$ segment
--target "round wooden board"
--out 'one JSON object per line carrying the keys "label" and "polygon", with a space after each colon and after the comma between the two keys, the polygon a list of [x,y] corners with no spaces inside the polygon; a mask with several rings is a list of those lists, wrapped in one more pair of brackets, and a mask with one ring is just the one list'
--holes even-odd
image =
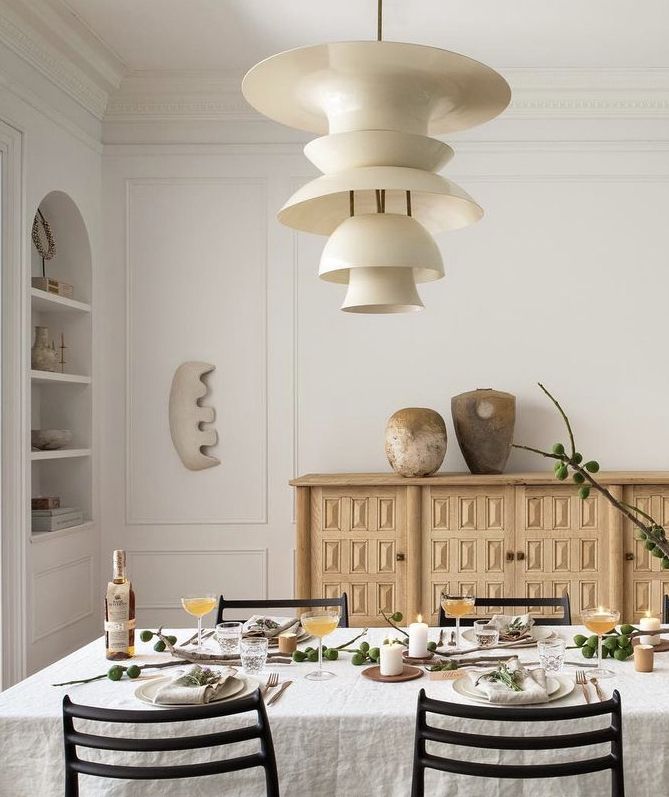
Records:
{"label": "round wooden board", "polygon": [[362,671],[362,675],[372,680],[387,683],[394,683],[407,681],[422,677],[423,671],[416,667],[404,665],[403,671],[400,675],[394,676],[382,676],[380,673],[380,666],[372,666],[367,668]]}
{"label": "round wooden board", "polygon": [[[661,638],[661,642],[657,645],[653,645],[653,652],[656,653],[665,652],[669,651],[669,639]],[[640,644],[639,637],[632,637],[632,645],[635,646]],[[652,636],[654,634],[650,631],[648,635]]]}
{"label": "round wooden board", "polygon": [[409,664],[421,664],[429,662],[434,656],[434,652],[429,652],[428,656],[424,657],[412,657],[408,655],[408,651],[403,651],[402,656],[405,662]]}

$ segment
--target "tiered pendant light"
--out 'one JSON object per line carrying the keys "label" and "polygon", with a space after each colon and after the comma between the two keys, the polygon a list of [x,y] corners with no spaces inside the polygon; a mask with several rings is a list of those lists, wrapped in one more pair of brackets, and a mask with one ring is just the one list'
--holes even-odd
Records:
{"label": "tiered pendant light", "polygon": [[276,121],[322,135],[305,146],[305,154],[324,174],[297,190],[278,213],[279,221],[294,229],[330,236],[322,253],[319,274],[323,280],[349,284],[341,310],[360,313],[393,313],[423,309],[415,284],[444,277],[442,258],[431,234],[464,227],[480,219],[484,212],[462,188],[436,173],[454,156],[451,147],[429,136],[473,127],[498,115],[510,102],[510,88],[504,79],[489,67],[456,53],[420,45],[381,41],[381,4],[379,0],[378,41],[342,42],[300,48],[275,55],[254,66],[245,77],[241,88],[249,104]]}

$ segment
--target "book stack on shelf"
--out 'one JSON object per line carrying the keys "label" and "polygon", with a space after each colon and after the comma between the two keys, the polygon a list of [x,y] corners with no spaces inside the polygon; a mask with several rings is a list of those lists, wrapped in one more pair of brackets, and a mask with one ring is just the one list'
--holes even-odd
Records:
{"label": "book stack on shelf", "polygon": [[58,508],[32,510],[32,532],[48,532],[55,531],[83,524],[83,513],[79,508],[73,507],[60,507]]}

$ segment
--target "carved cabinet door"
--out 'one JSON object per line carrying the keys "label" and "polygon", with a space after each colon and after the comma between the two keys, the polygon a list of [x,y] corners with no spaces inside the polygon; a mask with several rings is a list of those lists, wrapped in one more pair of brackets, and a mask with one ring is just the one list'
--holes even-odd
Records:
{"label": "carved cabinet door", "polygon": [[423,529],[422,571],[423,595],[422,603],[426,621],[432,625],[437,625],[441,591],[445,588],[452,591],[470,590],[477,596],[497,597],[514,595],[514,561],[507,556],[513,551],[514,527],[514,488],[509,486],[487,487],[427,487],[423,489],[422,521]]}
{"label": "carved cabinet door", "polygon": [[551,485],[518,487],[516,495],[516,587],[518,596],[537,597],[559,597],[565,589],[569,592],[573,622],[578,623],[580,610],[609,602],[609,579],[608,510],[599,496],[595,494],[584,500],[579,497],[573,485],[564,487]]}
{"label": "carved cabinet door", "polygon": [[313,597],[332,597],[347,591],[349,602],[349,621],[352,626],[383,625],[379,612],[406,611],[406,557],[407,545],[406,490],[402,487],[319,487],[311,489],[311,591]]}
{"label": "carved cabinet door", "polygon": [[[661,568],[660,559],[653,556],[645,547],[644,542],[636,538],[635,527],[627,519],[624,526],[624,619],[633,623],[649,609],[654,617],[662,617],[662,602],[664,594],[669,594],[669,571]],[[635,486],[625,488],[625,500],[653,517],[669,531],[669,486]]]}

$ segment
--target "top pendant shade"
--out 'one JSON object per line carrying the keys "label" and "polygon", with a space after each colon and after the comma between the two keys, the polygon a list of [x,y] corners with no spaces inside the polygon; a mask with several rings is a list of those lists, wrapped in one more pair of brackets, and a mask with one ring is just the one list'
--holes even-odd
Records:
{"label": "top pendant shade", "polygon": [[450,161],[454,154],[452,148],[439,140],[430,137],[387,130],[361,130],[323,136],[313,140],[304,147],[304,155],[323,173],[332,173],[354,168],[372,166],[397,166],[418,169],[430,172],[438,172]]}
{"label": "top pendant shade", "polygon": [[365,130],[392,130],[421,135],[445,134],[473,127],[498,116],[509,104],[511,96],[510,88],[502,76],[487,66],[460,54],[424,45],[384,41],[332,42],[294,49],[273,56],[252,67],[243,80],[242,91],[247,101],[264,115],[288,126],[320,134]]}
{"label": "top pendant shade", "polygon": [[463,189],[443,176],[417,169],[389,166],[369,166],[324,175],[311,181],[297,190],[278,213],[278,220],[287,226],[310,233],[329,235],[350,215],[350,191],[354,192],[355,214],[370,214],[377,210],[377,190],[385,190],[385,209],[387,213],[406,214],[406,191],[411,193],[412,214],[429,232],[434,233],[457,229],[473,224],[483,216],[483,210]]}

